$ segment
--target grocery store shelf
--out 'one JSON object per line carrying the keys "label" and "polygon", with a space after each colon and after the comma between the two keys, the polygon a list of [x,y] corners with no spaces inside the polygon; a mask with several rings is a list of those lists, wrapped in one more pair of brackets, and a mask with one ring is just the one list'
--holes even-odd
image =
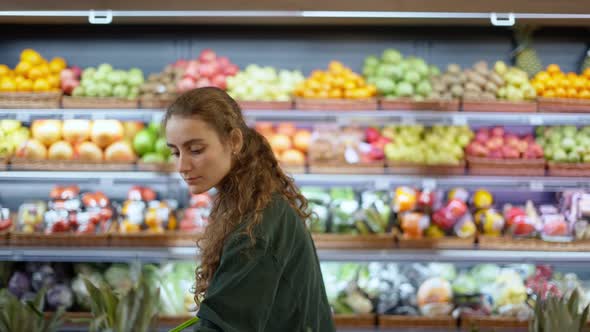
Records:
{"label": "grocery store shelf", "polygon": [[[563,125],[590,125],[590,114],[570,113],[516,113],[494,112],[452,112],[430,111],[342,111],[334,110],[330,111],[268,110],[245,110],[244,114],[249,121],[289,121],[312,122],[334,122],[344,125],[348,124],[381,125],[388,123],[399,123],[406,124],[419,123],[427,125],[435,124],[458,125]],[[162,109],[55,109],[37,110],[15,109],[3,109],[0,113],[0,118],[11,118],[27,122],[39,118],[70,119],[112,119],[142,121],[160,121],[164,113]]]}
{"label": "grocery store shelf", "polygon": [[[485,250],[472,249],[458,250],[403,250],[399,249],[377,250],[333,250],[319,249],[318,254],[321,261],[409,262],[431,262],[435,261],[461,263],[479,263],[483,262],[498,263],[548,263],[560,265],[590,263],[590,252],[519,251]],[[73,248],[27,247],[9,247],[0,249],[0,261],[51,261],[74,262],[130,262],[134,261],[151,262],[158,262],[170,260],[194,260],[198,257],[194,247],[144,248],[109,248],[99,247]]]}
{"label": "grocery store shelf", "polygon": [[578,189],[590,188],[590,179],[581,177],[535,177],[513,176],[474,176],[470,175],[460,176],[439,176],[383,175],[338,174],[295,174],[294,178],[299,185],[329,185],[333,186],[338,185],[348,185],[358,187],[362,187],[373,188],[382,190],[391,189],[397,186],[404,185],[419,187],[442,188],[464,187],[470,189],[474,189],[482,187],[490,189],[508,189],[516,191],[558,191],[569,188]]}
{"label": "grocery store shelf", "polygon": [[[472,175],[458,176],[399,175],[347,174],[292,174],[298,185],[325,186],[351,186],[359,188],[372,188],[380,190],[392,189],[402,185],[419,187],[442,188],[464,187],[470,189],[485,187],[489,189],[508,189],[516,191],[560,191],[566,189],[590,189],[590,179],[583,177],[548,177],[504,176],[476,176]],[[56,181],[63,180],[75,180],[86,183],[93,182],[105,184],[130,181],[148,183],[166,183],[175,182],[182,183],[180,176],[176,173],[164,173],[140,171],[100,172],[94,171],[90,172],[42,171],[0,171],[0,183],[13,182],[32,182],[40,180]]]}

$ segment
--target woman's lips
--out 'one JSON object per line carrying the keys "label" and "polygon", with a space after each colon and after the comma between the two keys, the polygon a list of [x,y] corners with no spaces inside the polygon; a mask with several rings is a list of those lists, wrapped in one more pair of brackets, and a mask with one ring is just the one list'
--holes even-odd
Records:
{"label": "woman's lips", "polygon": [[185,182],[188,184],[194,184],[203,178],[199,176],[200,177],[195,177],[185,178]]}

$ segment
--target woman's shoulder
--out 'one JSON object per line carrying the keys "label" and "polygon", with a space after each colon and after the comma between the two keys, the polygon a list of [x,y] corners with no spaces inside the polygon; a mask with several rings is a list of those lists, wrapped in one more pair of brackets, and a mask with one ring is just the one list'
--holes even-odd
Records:
{"label": "woman's shoulder", "polygon": [[287,246],[306,234],[306,229],[305,224],[295,209],[292,207],[287,198],[280,194],[273,194],[273,198],[264,210],[258,234],[268,243],[275,246]]}

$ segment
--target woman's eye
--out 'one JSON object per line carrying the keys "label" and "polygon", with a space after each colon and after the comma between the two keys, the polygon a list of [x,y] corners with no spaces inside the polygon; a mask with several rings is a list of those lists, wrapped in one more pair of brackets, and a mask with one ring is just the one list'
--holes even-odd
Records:
{"label": "woman's eye", "polygon": [[179,156],[179,152],[172,152],[171,154],[174,158],[178,158]]}
{"label": "woman's eye", "polygon": [[205,150],[203,149],[191,149],[190,152],[191,154],[196,155],[200,154]]}

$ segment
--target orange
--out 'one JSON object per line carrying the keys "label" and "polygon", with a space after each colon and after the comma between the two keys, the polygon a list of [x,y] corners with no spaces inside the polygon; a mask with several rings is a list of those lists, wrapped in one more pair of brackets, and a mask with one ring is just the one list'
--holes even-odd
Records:
{"label": "orange", "polygon": [[544,72],[540,72],[535,76],[535,80],[537,80],[541,82],[545,82],[551,78],[551,77],[548,73],[543,71]]}
{"label": "orange", "polygon": [[29,70],[26,76],[30,79],[35,80],[44,77],[42,70],[39,66],[35,66]]}
{"label": "orange", "polygon": [[0,64],[0,77],[4,76],[8,76],[11,72],[11,70],[8,66],[4,64]]}
{"label": "orange", "polygon": [[36,80],[35,80],[33,84],[33,91],[38,92],[42,92],[49,91],[51,87],[50,86],[47,80],[48,79],[40,78]]}
{"label": "orange", "polygon": [[349,90],[355,89],[356,87],[355,81],[353,80],[347,80],[344,85],[344,89]]}
{"label": "orange", "polygon": [[59,74],[62,70],[66,68],[66,62],[63,58],[59,57],[54,57],[49,63],[49,68],[51,73],[55,74]]}
{"label": "orange", "polygon": [[370,96],[375,96],[377,92],[377,90],[376,86],[372,85],[368,85],[367,88],[367,89],[369,92]]}
{"label": "orange", "polygon": [[9,77],[5,77],[0,80],[0,91],[7,92],[12,92],[16,91],[16,85],[15,80]]}
{"label": "orange", "polygon": [[576,73],[572,72],[568,72],[567,74],[567,78],[570,80],[573,80],[579,77],[578,76]]}
{"label": "orange", "polygon": [[320,82],[314,79],[310,79],[312,80],[308,80],[306,85],[308,89],[314,90],[316,91],[321,89],[321,83],[318,83]]}
{"label": "orange", "polygon": [[359,76],[356,79],[356,84],[359,86],[365,86],[366,84],[366,83],[363,77]]}
{"label": "orange", "polygon": [[37,65],[42,64],[44,60],[43,59],[39,54],[35,52],[36,53],[31,53],[21,57],[21,61],[29,62],[32,65]]}
{"label": "orange", "polygon": [[317,95],[318,98],[329,98],[329,94],[327,90],[322,90],[318,92]]}
{"label": "orange", "polygon": [[323,82],[320,86],[320,90],[325,91],[330,91],[332,87],[329,83]]}
{"label": "orange", "polygon": [[60,85],[60,78],[58,75],[52,74],[54,75],[49,75],[47,78],[47,80],[51,88],[58,88]]}
{"label": "orange", "polygon": [[316,95],[314,90],[307,88],[303,91],[302,97],[303,96],[305,98],[314,98],[315,96]]}
{"label": "orange", "polygon": [[328,92],[329,98],[342,98],[342,94],[343,96],[342,90],[338,89],[333,89]]}
{"label": "orange", "polygon": [[583,76],[587,78],[590,78],[590,68],[586,68],[583,73]]}
{"label": "orange", "polygon": [[537,93],[538,94],[542,94],[542,93],[545,89],[545,85],[540,81],[536,81],[533,83],[532,84],[535,89]]}
{"label": "orange", "polygon": [[547,72],[552,75],[556,74],[561,72],[561,71],[560,67],[556,64],[550,64],[547,68]]}
{"label": "orange", "polygon": [[47,77],[50,73],[50,68],[48,64],[47,63],[43,63],[37,66],[41,72],[42,73],[42,77]]}
{"label": "orange", "polygon": [[17,76],[13,79],[15,79],[15,84],[16,82],[17,86],[25,80],[27,79],[23,76],[19,76],[21,75]]}
{"label": "orange", "polygon": [[573,83],[573,87],[578,90],[581,90],[585,88],[586,84],[586,79],[583,77],[579,77],[575,79]]}
{"label": "orange", "polygon": [[556,97],[556,94],[554,90],[545,90],[542,95],[543,97],[552,98]]}
{"label": "orange", "polygon": [[583,89],[585,90],[581,90],[578,95],[579,98],[590,99],[590,90]]}
{"label": "orange", "polygon": [[561,87],[558,87],[555,91],[556,97],[563,98],[567,97],[567,90]]}
{"label": "orange", "polygon": [[29,72],[32,67],[33,66],[29,63],[24,61],[20,61],[15,68],[15,72],[20,75],[25,75]]}
{"label": "orange", "polygon": [[337,61],[331,61],[328,67],[330,72],[336,74],[342,73],[345,69],[344,65],[341,62]]}
{"label": "orange", "polygon": [[558,87],[561,87],[567,90],[569,88],[573,86],[573,84],[569,79],[565,78],[558,81]]}
{"label": "orange", "polygon": [[572,87],[571,87],[567,89],[567,97],[570,98],[578,98],[578,93],[576,89]]}
{"label": "orange", "polygon": [[333,76],[332,82],[332,86],[335,88],[342,88],[344,86],[345,82],[345,81],[342,77],[338,76],[334,77]]}
{"label": "orange", "polygon": [[549,90],[557,88],[558,84],[557,80],[553,79],[550,79],[546,81],[545,85],[545,89],[549,89]]}
{"label": "orange", "polygon": [[24,79],[16,83],[16,85],[17,91],[28,92],[32,91],[33,89],[33,81],[29,79]]}

